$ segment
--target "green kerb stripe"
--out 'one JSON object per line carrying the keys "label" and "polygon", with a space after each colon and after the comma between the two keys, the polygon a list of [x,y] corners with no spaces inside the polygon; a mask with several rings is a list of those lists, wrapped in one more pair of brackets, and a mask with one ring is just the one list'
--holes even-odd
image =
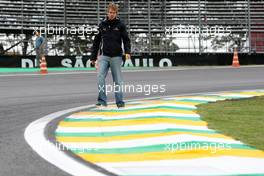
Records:
{"label": "green kerb stripe", "polygon": [[207,151],[208,150],[213,153],[217,152],[217,150],[225,150],[237,149],[254,150],[254,148],[247,146],[243,144],[235,144],[219,143],[215,142],[199,141],[191,141],[187,142],[182,142],[171,144],[163,144],[144,146],[136,147],[122,148],[118,148],[102,149],[96,148],[92,149],[92,148],[88,149],[84,148],[72,148],[73,152],[78,154],[81,153],[85,153],[90,154],[88,153],[95,154],[126,154],[137,153],[156,152],[163,152],[161,151],[168,152],[174,152],[182,150],[194,151],[199,150],[203,150]]}
{"label": "green kerb stripe", "polygon": [[127,112],[135,110],[147,110],[156,109],[154,110],[159,109],[166,109],[181,110],[194,110],[197,108],[193,107],[194,108],[190,107],[180,107],[174,106],[176,107],[166,106],[155,106],[155,105],[151,107],[139,108],[141,107],[136,108],[126,109],[114,110],[116,109],[110,110],[104,110],[92,109],[88,111],[93,112]]}
{"label": "green kerb stripe", "polygon": [[210,102],[205,100],[201,100],[187,99],[181,99],[183,100],[178,100],[176,101],[184,102],[188,102],[201,103],[206,103]]}
{"label": "green kerb stripe", "polygon": [[155,119],[159,118],[164,119],[176,119],[180,120],[197,121],[203,121],[198,117],[190,117],[174,116],[149,116],[143,117],[145,116],[141,116],[139,117],[135,117],[119,119],[109,119],[93,118],[82,119],[66,118],[63,120],[66,122],[95,122],[100,121],[98,122],[103,121],[117,121],[132,120],[149,119]]}
{"label": "green kerb stripe", "polygon": [[123,136],[141,134],[153,134],[169,132],[188,132],[200,134],[219,134],[213,130],[193,130],[187,129],[173,128],[169,128],[171,129],[154,130],[150,130],[134,131],[130,131],[106,132],[88,133],[81,133],[75,132],[69,133],[57,132],[54,134],[58,137],[106,137],[119,136]]}

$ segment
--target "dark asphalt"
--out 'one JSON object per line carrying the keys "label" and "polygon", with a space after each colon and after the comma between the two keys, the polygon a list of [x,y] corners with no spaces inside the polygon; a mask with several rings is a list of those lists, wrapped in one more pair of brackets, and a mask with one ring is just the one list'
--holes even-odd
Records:
{"label": "dark asphalt", "polygon": [[[68,174],[58,169],[44,160],[33,151],[31,149],[24,140],[24,131],[29,123],[44,116],[54,112],[66,109],[85,105],[94,104],[97,96],[96,81],[96,74],[92,73],[80,74],[52,75],[42,76],[8,76],[2,77],[0,73],[0,159],[0,176],[13,176],[17,175],[22,176],[64,176]],[[150,96],[154,96],[184,94],[202,92],[209,92],[231,90],[264,89],[264,67],[257,67],[255,68],[241,68],[237,69],[231,68],[213,69],[209,68],[191,70],[148,72],[128,72],[124,73],[126,84],[140,85],[138,84],[149,85],[166,85],[166,93],[155,93]],[[125,99],[151,97],[140,93],[126,93]],[[113,95],[111,95],[109,101],[113,101]]]}

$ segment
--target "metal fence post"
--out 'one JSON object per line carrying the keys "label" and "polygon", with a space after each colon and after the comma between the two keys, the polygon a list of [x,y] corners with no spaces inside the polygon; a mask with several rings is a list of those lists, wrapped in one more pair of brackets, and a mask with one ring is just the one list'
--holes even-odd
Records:
{"label": "metal fence post", "polygon": [[199,12],[198,16],[199,20],[199,53],[201,56],[201,32],[202,28],[201,21],[201,1],[199,0],[198,4],[199,2],[199,7],[198,10],[199,8],[198,14]]}
{"label": "metal fence post", "polygon": [[97,22],[98,26],[100,22],[100,2],[101,1],[97,0]]}
{"label": "metal fence post", "polygon": [[151,45],[152,40],[151,39],[152,35],[151,37],[151,0],[148,0],[148,29],[149,43],[149,54],[151,54],[152,50],[151,48],[152,44]]}
{"label": "metal fence post", "polygon": [[47,27],[47,0],[45,0],[44,3],[44,22],[45,34],[44,35],[46,39],[47,37],[46,33]]}
{"label": "metal fence post", "polygon": [[252,51],[251,44],[251,17],[250,6],[251,8],[250,4],[250,0],[247,0],[248,5],[247,3],[248,7],[248,39],[249,45],[248,43],[249,49],[248,55],[249,54],[250,55]]}
{"label": "metal fence post", "polygon": [[66,55],[70,55],[68,42],[67,27],[68,27],[67,22],[67,5],[66,7],[67,0],[64,0],[64,31],[63,32],[67,31],[65,32],[67,33],[63,35],[65,35],[65,49],[66,51],[65,50]]}

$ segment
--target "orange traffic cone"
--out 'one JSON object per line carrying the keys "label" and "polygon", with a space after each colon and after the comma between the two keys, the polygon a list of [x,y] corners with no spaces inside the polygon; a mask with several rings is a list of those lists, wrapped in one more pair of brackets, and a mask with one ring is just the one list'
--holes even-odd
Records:
{"label": "orange traffic cone", "polygon": [[43,74],[47,74],[48,73],[47,68],[47,64],[45,58],[43,59],[41,59],[40,68],[40,73]]}
{"label": "orange traffic cone", "polygon": [[233,60],[232,67],[236,67],[236,68],[240,67],[238,56],[238,53],[236,47],[234,50]]}

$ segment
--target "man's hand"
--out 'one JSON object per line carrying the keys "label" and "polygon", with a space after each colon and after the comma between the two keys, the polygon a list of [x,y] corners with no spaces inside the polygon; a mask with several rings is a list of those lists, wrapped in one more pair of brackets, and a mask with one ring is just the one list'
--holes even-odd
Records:
{"label": "man's hand", "polygon": [[97,60],[95,62],[95,67],[97,71],[99,67],[99,64]]}
{"label": "man's hand", "polygon": [[127,60],[131,59],[131,55],[129,54],[125,54],[125,59]]}
{"label": "man's hand", "polygon": [[98,62],[96,61],[98,60],[92,60],[91,63],[96,69],[97,70],[99,66]]}
{"label": "man's hand", "polygon": [[95,66],[96,62],[96,60],[91,60],[91,64]]}

